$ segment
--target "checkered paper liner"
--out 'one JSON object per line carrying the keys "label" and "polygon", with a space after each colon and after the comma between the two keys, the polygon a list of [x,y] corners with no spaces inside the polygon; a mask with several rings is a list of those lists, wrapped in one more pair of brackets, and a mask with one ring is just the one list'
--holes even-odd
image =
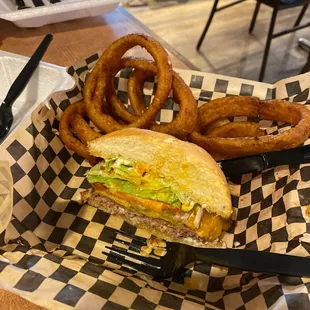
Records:
{"label": "checkered paper liner", "polygon": [[[81,93],[87,73],[94,65],[100,55],[96,54],[68,68],[68,72],[76,81],[75,87],[69,91],[54,93],[49,100],[50,108],[41,105],[13,136],[9,137],[1,149],[1,159],[9,162],[14,180],[14,207],[12,220],[4,233],[0,234],[0,286],[47,308],[54,309],[238,309],[256,308],[309,309],[310,279],[260,274],[198,262],[186,267],[183,273],[168,280],[153,279],[136,271],[120,265],[111,257],[101,254],[104,247],[114,242],[115,230],[119,229],[142,236],[147,233],[93,207],[76,203],[79,191],[90,188],[83,174],[89,169],[88,163],[68,150],[58,137],[59,118],[67,106],[81,99]],[[305,213],[310,201],[310,164],[275,167],[258,174],[246,174],[230,185],[234,210],[233,215],[234,225],[223,237],[228,246],[308,256],[310,252],[310,220]],[[199,105],[216,98],[235,95],[254,95],[263,99],[282,98],[306,104],[310,102],[309,85],[310,73],[284,80],[272,85],[212,74],[182,70],[176,70],[190,87]],[[113,81],[121,100],[128,105],[126,84],[131,70],[123,70]],[[169,122],[179,109],[170,98],[156,120],[161,123]],[[150,78],[145,85],[145,100],[148,105],[153,98],[156,80]],[[285,129],[286,125],[274,122],[262,122],[262,126],[268,126],[268,133],[276,133]]]}
{"label": "checkered paper liner", "polygon": [[[36,7],[45,6],[53,4],[59,3],[62,1],[60,0],[23,0],[24,4],[22,7],[24,10],[24,6],[28,8],[32,8]],[[16,1],[14,0],[10,0],[15,4],[16,4]],[[18,5],[18,9],[20,9],[21,5]],[[65,0],[61,0],[63,1]]]}

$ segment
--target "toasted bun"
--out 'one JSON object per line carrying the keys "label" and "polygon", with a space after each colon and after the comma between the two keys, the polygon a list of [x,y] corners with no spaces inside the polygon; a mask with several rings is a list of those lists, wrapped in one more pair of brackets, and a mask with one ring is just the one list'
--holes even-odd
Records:
{"label": "toasted bun", "polygon": [[149,172],[158,176],[164,177],[166,182],[176,187],[198,203],[209,212],[217,214],[228,220],[232,213],[232,208],[231,199],[227,183],[224,174],[211,156],[203,149],[191,143],[181,141],[169,135],[155,132],[148,130],[131,128],[113,132],[92,141],[88,143],[89,153],[94,156],[104,158],[112,158],[121,156],[129,160],[134,163],[140,163],[147,167]]}

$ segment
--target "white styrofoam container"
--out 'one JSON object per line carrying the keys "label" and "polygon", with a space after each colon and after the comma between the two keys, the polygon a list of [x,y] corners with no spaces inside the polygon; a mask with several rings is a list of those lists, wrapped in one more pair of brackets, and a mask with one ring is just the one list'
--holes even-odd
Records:
{"label": "white styrofoam container", "polygon": [[97,16],[111,11],[115,9],[120,1],[121,0],[68,0],[59,3],[46,6],[42,6],[33,8],[29,8],[18,11],[11,0],[0,0],[0,19],[4,19],[12,22],[20,27],[30,27],[28,28],[39,27],[48,24],[81,18],[91,16]]}
{"label": "white styrofoam container", "polygon": [[[71,89],[74,85],[74,79],[66,72],[66,68],[43,62],[41,62],[24,90],[14,103],[12,109],[14,120],[10,132],[11,133],[24,121],[29,117],[31,113],[39,104],[43,102],[47,103],[46,100],[51,94],[57,91]],[[2,51],[0,51],[0,105],[14,81],[30,58]]]}

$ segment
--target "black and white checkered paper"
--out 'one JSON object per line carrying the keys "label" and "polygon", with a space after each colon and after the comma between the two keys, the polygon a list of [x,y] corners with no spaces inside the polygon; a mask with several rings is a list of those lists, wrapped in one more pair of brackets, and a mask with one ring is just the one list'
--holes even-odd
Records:
{"label": "black and white checkered paper", "polygon": [[38,7],[45,6],[62,2],[67,0],[26,0],[20,1],[10,0],[15,4],[17,5],[17,9],[21,9]]}
{"label": "black and white checkered paper", "polygon": [[[112,258],[101,253],[104,247],[114,242],[117,228],[142,236],[147,232],[133,227],[119,219],[93,207],[80,205],[75,202],[80,191],[90,187],[83,175],[90,166],[76,155],[66,149],[58,136],[59,118],[66,107],[80,99],[85,77],[98,58],[96,54],[69,68],[68,72],[76,81],[76,86],[71,90],[53,94],[49,100],[50,108],[41,105],[19,131],[8,139],[1,149],[1,159],[9,160],[14,182],[14,204],[13,217],[6,231],[0,235],[0,286],[49,309],[264,309],[310,309],[310,279],[269,275],[219,267],[214,265],[198,263],[188,266],[180,276],[164,281],[152,278],[120,265]],[[227,246],[309,256],[310,250],[310,218],[305,214],[310,203],[310,165],[292,165],[269,169],[260,174],[246,174],[230,185],[234,209],[232,227],[224,236]],[[212,99],[235,95],[254,95],[262,99],[283,98],[304,104],[310,102],[309,86],[310,73],[284,80],[272,85],[205,73],[182,70],[176,70],[190,87],[199,105],[206,103]],[[130,70],[123,70],[115,79],[115,86],[122,101],[127,104],[127,81]],[[179,107],[169,99],[157,119],[161,123],[170,122]],[[149,79],[145,86],[145,99],[147,103],[151,102],[156,81]],[[262,126],[268,126],[268,132],[275,133],[285,129],[285,125],[273,122],[262,122]]]}

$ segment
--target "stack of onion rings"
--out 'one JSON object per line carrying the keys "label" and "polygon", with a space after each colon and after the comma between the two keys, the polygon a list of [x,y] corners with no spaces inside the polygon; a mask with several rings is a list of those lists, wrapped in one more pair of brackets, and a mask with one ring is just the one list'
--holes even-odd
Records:
{"label": "stack of onion rings", "polygon": [[[159,43],[150,37],[143,35],[138,35],[132,34],[124,37],[114,42],[107,48],[98,61],[94,69],[90,74],[85,84],[84,93],[84,100],[88,115],[94,124],[101,130],[106,133],[121,129],[127,127],[148,128],[149,124],[153,122],[156,116],[163,106],[170,92],[172,83],[172,68],[166,51]],[[108,88],[110,87],[113,74],[117,72],[123,55],[131,48],[138,45],[145,48],[152,56],[155,60],[158,72],[158,81],[156,93],[151,106],[147,109],[143,115],[127,125],[123,125],[119,123],[110,115],[103,112],[104,100]],[[134,59],[130,67],[143,70],[143,66],[140,61]]]}
{"label": "stack of onion rings", "polygon": [[[86,142],[96,138],[101,134],[92,129],[83,117],[87,116],[101,132],[106,133],[128,127],[146,128],[173,135],[179,138],[186,138],[195,128],[197,116],[197,104],[189,88],[179,76],[173,71],[166,51],[159,43],[150,37],[144,35],[132,34],[119,39],[106,49],[87,78],[83,93],[84,104],[72,105],[65,112],[60,122],[60,137],[68,148],[89,160],[94,161],[87,153]],[[119,99],[113,85],[114,76],[123,68],[135,68],[129,83],[129,96],[135,114],[131,113]],[[157,125],[155,119],[167,100],[172,88],[176,102],[180,105],[180,110],[176,117],[170,124]],[[143,86],[146,79],[151,75],[157,77],[157,88],[153,101],[150,106],[146,108],[143,95]],[[137,45],[144,47],[153,56],[154,61],[127,57],[123,57],[127,50]],[[136,76],[140,79],[133,83]],[[135,94],[135,89],[141,92]]]}
{"label": "stack of onion rings", "polygon": [[[83,92],[83,101],[73,104],[65,110],[61,119],[59,129],[61,139],[68,148],[85,158],[92,164],[96,164],[96,159],[89,155],[87,148],[87,142],[97,138],[103,134],[129,127],[144,128],[172,135],[181,139],[187,139],[204,148],[216,159],[223,159],[249,155],[295,147],[301,144],[310,136],[310,111],[302,105],[279,100],[273,100],[268,102],[262,101],[255,97],[238,96],[215,99],[197,109],[197,103],[190,89],[178,74],[173,71],[167,52],[158,42],[148,36],[135,34],[131,34],[117,40],[106,49],[87,78]],[[249,121],[242,121],[230,122],[228,118],[241,116],[286,122],[296,127],[276,135],[267,135],[257,122]],[[133,111],[132,114],[118,97],[113,83],[115,75],[124,68],[134,68],[129,78],[127,87],[129,100]],[[173,99],[179,106],[179,111],[175,118],[168,124],[157,124],[155,120],[157,115],[164,106],[171,90],[173,90]],[[152,102],[148,108],[145,104],[143,91],[145,82],[151,76],[157,76],[157,88]],[[146,49],[153,57],[154,61],[139,58],[123,57],[126,52],[134,46],[140,46]],[[98,132],[92,128],[86,118],[90,120],[101,132]]]}

